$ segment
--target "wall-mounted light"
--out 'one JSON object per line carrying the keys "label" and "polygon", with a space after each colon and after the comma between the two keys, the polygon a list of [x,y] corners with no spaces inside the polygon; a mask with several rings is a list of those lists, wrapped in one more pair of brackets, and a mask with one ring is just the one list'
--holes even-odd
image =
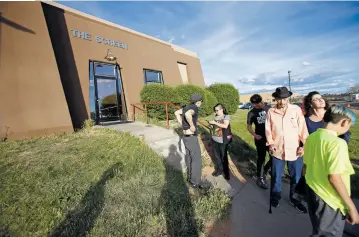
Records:
{"label": "wall-mounted light", "polygon": [[118,58],[117,57],[113,55],[109,49],[107,50],[107,54],[105,58],[105,59],[109,61],[114,61]]}

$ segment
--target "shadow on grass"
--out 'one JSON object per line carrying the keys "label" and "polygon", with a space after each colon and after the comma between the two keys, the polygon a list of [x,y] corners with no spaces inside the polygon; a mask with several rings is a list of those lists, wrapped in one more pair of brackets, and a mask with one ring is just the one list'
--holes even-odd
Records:
{"label": "shadow on grass", "polygon": [[104,202],[105,186],[108,181],[115,177],[117,173],[122,169],[121,163],[116,163],[106,170],[99,181],[95,184],[91,186],[79,204],[75,208],[74,210],[67,214],[65,219],[47,236],[54,237],[62,236],[65,237],[76,236],[78,237],[87,236],[91,230],[94,226],[96,220],[104,207]]}
{"label": "shadow on grass", "polygon": [[197,237],[199,236],[196,223],[194,207],[192,205],[190,193],[188,187],[185,182],[182,171],[180,170],[182,157],[177,150],[177,146],[171,145],[169,148],[169,154],[163,162],[166,169],[166,183],[162,190],[160,200],[161,206],[164,210],[167,228],[167,236],[174,237],[180,236]]}

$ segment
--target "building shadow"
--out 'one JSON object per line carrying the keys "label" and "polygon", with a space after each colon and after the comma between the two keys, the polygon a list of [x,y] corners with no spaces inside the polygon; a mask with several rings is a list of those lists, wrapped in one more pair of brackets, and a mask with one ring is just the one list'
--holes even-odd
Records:
{"label": "building shadow", "polygon": [[176,169],[175,167],[181,167],[181,162],[182,158],[177,149],[177,146],[171,145],[169,148],[169,154],[163,162],[166,170],[166,174],[165,177],[166,181],[161,193],[160,200],[160,207],[164,210],[167,229],[167,236],[172,237],[179,237],[183,236],[190,237],[199,237],[195,216],[195,212],[191,200],[189,189],[184,178],[183,173],[180,169]]}
{"label": "building shadow", "polygon": [[46,21],[58,68],[63,88],[72,122],[74,130],[81,129],[83,122],[89,118],[86,107],[83,95],[79,76],[70,39],[69,32],[65,18],[65,14],[64,10],[51,6],[47,4],[41,3]]}
{"label": "building shadow", "polygon": [[91,185],[84,197],[82,199],[80,203],[76,206],[74,210],[67,214],[65,218],[48,236],[51,237],[68,237],[72,236],[81,237],[89,235],[90,232],[94,226],[96,220],[102,211],[104,207],[105,186],[107,182],[116,176],[118,172],[122,169],[122,163],[116,163],[106,170],[99,181],[93,185]]}

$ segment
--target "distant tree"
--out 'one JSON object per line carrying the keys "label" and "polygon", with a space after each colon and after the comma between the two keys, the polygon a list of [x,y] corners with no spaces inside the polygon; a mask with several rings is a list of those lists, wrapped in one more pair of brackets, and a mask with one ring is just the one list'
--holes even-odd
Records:
{"label": "distant tree", "polygon": [[347,92],[350,93],[359,93],[359,83],[358,83],[353,86],[349,88]]}

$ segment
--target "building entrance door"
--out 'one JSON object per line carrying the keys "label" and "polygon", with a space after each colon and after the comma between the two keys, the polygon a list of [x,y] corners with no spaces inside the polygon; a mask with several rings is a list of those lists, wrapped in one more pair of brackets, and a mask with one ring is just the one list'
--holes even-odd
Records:
{"label": "building entrance door", "polygon": [[[124,98],[120,73],[120,69],[118,65],[105,63],[101,62],[90,62],[90,73],[92,68],[92,83],[90,77],[90,100],[93,100],[91,111],[91,116],[95,123],[99,124],[103,122],[121,120],[124,116],[126,114],[126,110],[123,102]],[[92,92],[92,96],[91,93],[91,84],[93,85]]]}

